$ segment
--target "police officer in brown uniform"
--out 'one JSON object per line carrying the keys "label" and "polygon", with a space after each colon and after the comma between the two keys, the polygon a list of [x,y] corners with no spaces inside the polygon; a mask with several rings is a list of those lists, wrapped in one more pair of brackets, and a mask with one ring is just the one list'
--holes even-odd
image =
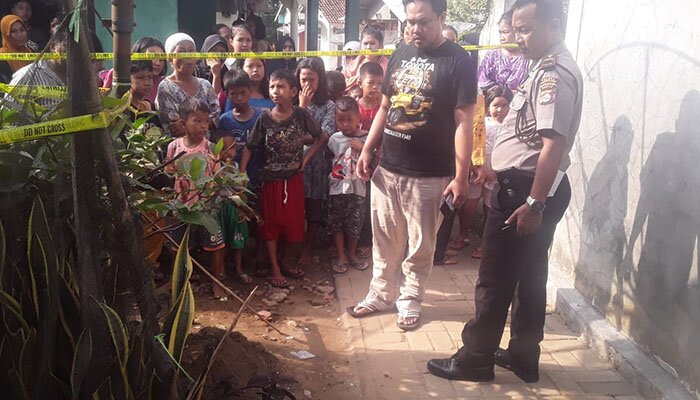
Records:
{"label": "police officer in brown uniform", "polygon": [[[548,253],[556,227],[570,202],[571,190],[565,172],[570,164],[569,156],[580,121],[582,105],[583,85],[580,71],[564,44],[561,29],[564,16],[561,0],[517,0],[513,7],[513,25],[518,43],[525,56],[534,60],[527,81],[517,90],[492,153],[492,165],[498,176],[498,188],[494,193],[493,210],[489,213],[484,233],[484,253],[475,290],[476,316],[466,324],[462,333],[463,347],[449,359],[433,359],[428,362],[428,369],[433,375],[455,380],[489,381],[494,379],[494,363],[511,370],[527,383],[539,380],[538,365],[545,318]],[[511,338],[507,350],[498,348],[511,304]]]}

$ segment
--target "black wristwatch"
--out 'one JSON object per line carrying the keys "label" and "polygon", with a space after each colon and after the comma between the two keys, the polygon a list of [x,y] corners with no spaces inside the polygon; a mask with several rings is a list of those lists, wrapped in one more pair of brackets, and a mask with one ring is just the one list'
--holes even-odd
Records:
{"label": "black wristwatch", "polygon": [[541,213],[546,209],[546,206],[544,202],[540,201],[537,200],[530,196],[528,196],[526,202],[530,207],[532,210]]}

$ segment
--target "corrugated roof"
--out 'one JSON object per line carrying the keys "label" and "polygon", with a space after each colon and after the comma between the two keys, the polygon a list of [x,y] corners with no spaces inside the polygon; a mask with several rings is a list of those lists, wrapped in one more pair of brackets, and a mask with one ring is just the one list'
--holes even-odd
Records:
{"label": "corrugated roof", "polygon": [[321,12],[331,24],[337,24],[342,23],[345,16],[345,0],[320,0],[319,7]]}

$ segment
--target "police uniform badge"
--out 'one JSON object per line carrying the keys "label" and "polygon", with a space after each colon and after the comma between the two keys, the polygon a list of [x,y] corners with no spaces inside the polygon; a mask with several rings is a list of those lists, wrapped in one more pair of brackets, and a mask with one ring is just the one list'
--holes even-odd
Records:
{"label": "police uniform badge", "polygon": [[539,83],[539,90],[538,103],[541,105],[547,105],[553,103],[555,99],[558,81],[558,77],[549,75],[542,77]]}

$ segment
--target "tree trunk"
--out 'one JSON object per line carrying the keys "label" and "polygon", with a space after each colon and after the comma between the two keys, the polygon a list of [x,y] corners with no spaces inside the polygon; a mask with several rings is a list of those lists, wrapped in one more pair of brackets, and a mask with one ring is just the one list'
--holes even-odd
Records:
{"label": "tree trunk", "polygon": [[[73,147],[72,162],[74,210],[78,256],[78,280],[80,291],[81,319],[84,329],[91,330],[93,345],[93,355],[85,382],[94,382],[84,388],[82,395],[87,399],[96,389],[96,385],[103,381],[111,363],[109,335],[104,316],[98,303],[104,301],[104,291],[100,258],[99,233],[97,229],[99,218],[98,210],[97,181],[94,138],[99,130],[73,134]],[[85,115],[99,112],[102,108],[99,98],[95,79],[85,79],[94,75],[84,28],[85,24],[81,24],[80,39],[77,43],[73,40],[73,36],[69,34],[68,45],[68,84],[71,115]],[[74,0],[64,0],[65,11],[73,10],[76,4]]]}

